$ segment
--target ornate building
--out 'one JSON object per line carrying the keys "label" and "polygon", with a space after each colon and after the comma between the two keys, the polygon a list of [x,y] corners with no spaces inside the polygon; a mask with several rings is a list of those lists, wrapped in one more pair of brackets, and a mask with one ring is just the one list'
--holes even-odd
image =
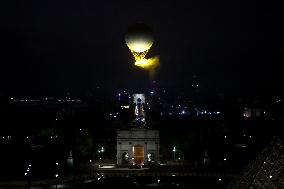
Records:
{"label": "ornate building", "polygon": [[117,135],[117,164],[123,166],[134,165],[138,165],[140,166],[151,163],[159,163],[159,131],[157,130],[146,129],[145,94],[133,94],[133,102],[134,108],[135,118],[132,123],[132,128],[129,130],[118,130]]}

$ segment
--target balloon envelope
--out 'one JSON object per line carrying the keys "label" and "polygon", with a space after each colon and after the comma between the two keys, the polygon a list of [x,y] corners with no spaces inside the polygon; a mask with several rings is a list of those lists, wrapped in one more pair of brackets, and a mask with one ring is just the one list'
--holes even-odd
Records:
{"label": "balloon envelope", "polygon": [[150,28],[146,25],[141,23],[136,23],[138,24],[135,24],[129,28],[125,38],[126,43],[130,50],[134,51],[135,52],[143,52],[150,49],[154,41],[153,33]]}

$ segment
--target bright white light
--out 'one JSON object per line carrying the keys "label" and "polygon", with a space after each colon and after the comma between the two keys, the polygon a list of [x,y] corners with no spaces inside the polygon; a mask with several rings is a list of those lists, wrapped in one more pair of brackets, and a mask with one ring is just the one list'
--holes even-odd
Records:
{"label": "bright white light", "polygon": [[149,93],[154,94],[154,92],[152,91]]}
{"label": "bright white light", "polygon": [[272,178],[272,175],[270,175],[269,178]]}
{"label": "bright white light", "polygon": [[172,176],[177,176],[174,174],[172,174]]}
{"label": "bright white light", "polygon": [[160,183],[160,179],[158,179],[157,182]]}
{"label": "bright white light", "polygon": [[222,181],[222,179],[220,178],[217,180]]}
{"label": "bright white light", "polygon": [[97,180],[100,180],[102,178],[98,177]]}
{"label": "bright white light", "polygon": [[30,137],[26,136],[26,140],[27,139]]}
{"label": "bright white light", "polygon": [[224,137],[225,138],[227,138],[226,134]]}
{"label": "bright white light", "polygon": [[112,117],[116,118],[118,116],[115,115]]}
{"label": "bright white light", "polygon": [[121,93],[118,93],[118,96],[121,96]]}
{"label": "bright white light", "polygon": [[82,131],[81,127],[79,130]]}
{"label": "bright white light", "polygon": [[175,152],[176,151],[176,147],[173,147],[173,152]]}
{"label": "bright white light", "polygon": [[127,42],[127,44],[130,50],[134,51],[135,52],[143,52],[149,49],[150,49],[150,46],[151,48],[153,42],[151,41],[142,40],[138,41],[132,42]]}
{"label": "bright white light", "polygon": [[58,176],[58,174],[55,174],[56,179]]}
{"label": "bright white light", "polygon": [[25,177],[27,174],[27,172],[25,172]]}
{"label": "bright white light", "polygon": [[111,169],[115,168],[115,166],[101,166],[102,169]]}
{"label": "bright white light", "polygon": [[104,148],[102,146],[101,148],[101,152],[104,152]]}
{"label": "bright white light", "polygon": [[151,161],[151,154],[149,152],[147,155],[148,161]]}
{"label": "bright white light", "polygon": [[59,164],[57,161],[56,163],[57,167]]}
{"label": "bright white light", "polygon": [[89,160],[90,164],[92,161],[93,160]]}
{"label": "bright white light", "polygon": [[225,161],[228,159],[224,158],[224,162]]}
{"label": "bright white light", "polygon": [[27,172],[29,172],[29,169],[27,169]]}
{"label": "bright white light", "polygon": [[266,164],[266,161],[264,161],[264,164]]}
{"label": "bright white light", "polygon": [[29,167],[31,167],[31,164],[29,164]]}

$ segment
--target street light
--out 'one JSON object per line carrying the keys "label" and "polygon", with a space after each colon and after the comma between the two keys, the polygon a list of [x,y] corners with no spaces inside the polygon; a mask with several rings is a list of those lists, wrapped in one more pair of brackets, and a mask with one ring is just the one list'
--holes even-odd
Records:
{"label": "street light", "polygon": [[92,175],[92,160],[90,159],[89,161],[90,165],[89,163],[90,167],[90,179]]}
{"label": "street light", "polygon": [[101,147],[98,151],[99,154],[102,154],[100,158],[99,158],[101,161],[102,157],[101,159],[102,155],[103,157],[104,147]]}
{"label": "street light", "polygon": [[59,175],[57,174],[55,174],[56,184],[56,189],[57,189],[57,181],[58,183],[57,179]]}
{"label": "street light", "polygon": [[172,152],[173,150],[174,159],[175,161],[175,157],[176,147],[174,145]]}
{"label": "street light", "polygon": [[31,169],[30,171],[31,167],[31,164],[29,164],[25,173],[23,174],[26,176],[27,180],[27,188],[30,189],[31,185]]}

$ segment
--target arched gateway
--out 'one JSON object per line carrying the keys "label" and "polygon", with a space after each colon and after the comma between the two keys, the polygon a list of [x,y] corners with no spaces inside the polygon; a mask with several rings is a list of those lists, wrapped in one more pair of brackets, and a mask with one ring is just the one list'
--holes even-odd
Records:
{"label": "arched gateway", "polygon": [[122,166],[127,164],[130,165],[139,165],[141,166],[151,162],[152,163],[159,163],[160,159],[159,158],[159,148],[160,144],[159,135],[159,130],[153,130],[145,128],[146,123],[145,114],[146,107],[145,106],[145,94],[134,94],[133,99],[135,118],[133,122],[131,130],[117,130],[117,164]]}

